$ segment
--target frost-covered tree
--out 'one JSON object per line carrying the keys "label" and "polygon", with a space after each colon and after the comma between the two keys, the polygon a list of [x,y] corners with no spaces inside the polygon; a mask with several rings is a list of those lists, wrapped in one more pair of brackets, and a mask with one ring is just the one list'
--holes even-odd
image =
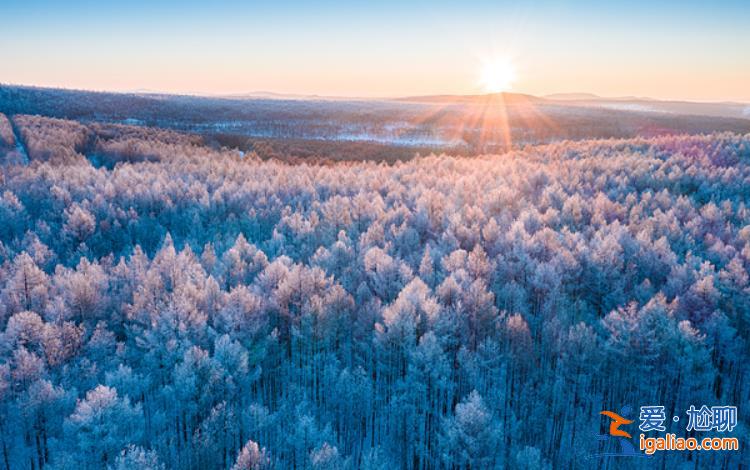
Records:
{"label": "frost-covered tree", "polygon": [[140,404],[132,405],[128,398],[119,397],[117,390],[103,385],[100,385],[86,393],[85,399],[79,400],[73,412],[66,420],[66,427],[72,447],[68,448],[68,452],[73,452],[78,464],[84,468],[96,468],[117,462],[118,455],[125,447],[128,442],[138,442],[141,437],[142,429]]}
{"label": "frost-covered tree", "polygon": [[[31,160],[2,159],[0,181],[0,470],[59,468],[406,468],[579,468],[591,464],[584,453],[601,424],[600,410],[657,403],[675,416],[692,404],[737,404],[739,428],[747,427],[750,386],[750,209],[747,186],[750,176],[750,135],[724,134],[558,142],[472,158],[432,155],[390,165],[361,162],[324,165],[263,160],[205,144],[193,135],[150,128],[15,115],[12,124]],[[632,466],[737,468],[744,463],[744,453],[663,453]]]}
{"label": "frost-covered tree", "polygon": [[503,437],[502,427],[487,407],[480,395],[474,390],[466,398],[456,405],[454,416],[446,420],[444,425],[441,449],[443,460],[446,466],[460,468],[494,468],[503,466],[501,444]]}

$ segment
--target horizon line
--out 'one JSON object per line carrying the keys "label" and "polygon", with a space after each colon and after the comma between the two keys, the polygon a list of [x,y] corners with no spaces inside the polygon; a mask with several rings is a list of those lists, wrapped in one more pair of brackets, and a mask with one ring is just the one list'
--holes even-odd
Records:
{"label": "horizon line", "polygon": [[[160,95],[205,98],[228,99],[275,99],[280,99],[308,101],[325,100],[335,101],[392,101],[443,97],[447,98],[454,97],[461,98],[506,95],[526,96],[554,101],[575,101],[598,100],[629,101],[651,101],[669,103],[719,104],[750,105],[750,99],[703,100],[679,98],[657,98],[650,96],[632,96],[628,95],[610,96],[584,91],[561,91],[542,94],[536,94],[513,90],[491,93],[452,93],[448,92],[423,94],[385,95],[360,96],[354,95],[338,95],[261,90],[228,92],[178,91],[159,90],[146,88],[124,89],[98,89],[73,86],[56,86],[0,82],[0,87],[34,88],[39,89],[130,95]],[[573,98],[576,95],[589,95],[581,98]],[[567,95],[571,98],[561,98]]]}

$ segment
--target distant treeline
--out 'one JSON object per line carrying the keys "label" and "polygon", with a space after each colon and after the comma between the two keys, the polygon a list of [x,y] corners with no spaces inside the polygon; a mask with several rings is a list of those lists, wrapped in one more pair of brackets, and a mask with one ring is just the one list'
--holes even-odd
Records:
{"label": "distant treeline", "polygon": [[149,94],[125,94],[12,86],[0,86],[0,113],[36,115],[89,122],[101,122],[158,126],[249,144],[239,150],[253,150],[252,142],[264,142],[273,147],[273,153],[285,153],[290,144],[286,141],[305,142],[306,150],[294,149],[295,157],[315,156],[316,141],[352,143],[348,150],[355,153],[351,160],[378,158],[395,159],[380,150],[386,148],[406,148],[395,153],[412,155],[431,151],[469,154],[492,153],[531,144],[546,143],[568,139],[621,138],[682,133],[693,134],[724,131],[744,133],[750,131],[750,120],[745,119],[652,113],[563,105],[542,100],[500,105],[496,102],[416,103],[397,101],[345,101],[218,98]]}

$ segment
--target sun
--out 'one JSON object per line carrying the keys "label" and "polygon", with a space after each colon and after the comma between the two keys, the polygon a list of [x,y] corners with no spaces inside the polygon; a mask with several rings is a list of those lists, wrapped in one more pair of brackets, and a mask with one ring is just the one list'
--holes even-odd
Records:
{"label": "sun", "polygon": [[516,78],[516,71],[514,66],[510,60],[503,58],[499,58],[491,61],[487,61],[483,63],[480,73],[480,83],[485,92],[492,93],[498,93],[510,90]]}

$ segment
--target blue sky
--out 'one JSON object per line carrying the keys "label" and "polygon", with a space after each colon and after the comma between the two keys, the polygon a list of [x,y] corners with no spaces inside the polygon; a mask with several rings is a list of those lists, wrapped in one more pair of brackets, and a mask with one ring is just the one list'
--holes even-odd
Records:
{"label": "blue sky", "polygon": [[3,0],[0,4],[0,82],[108,90],[149,89],[174,92],[237,93],[258,91],[349,96],[390,96],[441,93],[482,93],[481,76],[483,64],[500,61],[513,63],[513,91],[539,94],[582,91],[608,95],[633,95],[700,100],[750,100],[750,6],[739,1],[711,2],[646,2],[545,1],[522,4],[515,2],[342,2],[242,2],[238,1],[126,2]]}

